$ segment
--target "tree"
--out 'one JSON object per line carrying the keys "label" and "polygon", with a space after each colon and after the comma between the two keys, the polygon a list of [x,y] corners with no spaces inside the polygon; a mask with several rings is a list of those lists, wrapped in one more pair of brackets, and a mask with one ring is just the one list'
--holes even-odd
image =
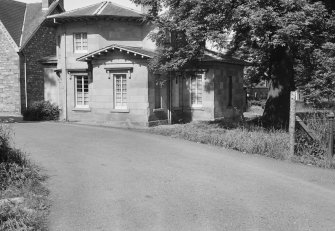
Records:
{"label": "tree", "polygon": [[[325,5],[326,7],[329,11],[330,12],[333,10],[335,10],[335,1],[331,0],[322,0],[322,1]],[[319,0],[317,0],[312,1],[315,2]]]}
{"label": "tree", "polygon": [[[160,15],[151,13],[148,19],[158,27],[158,31],[153,36],[159,48],[159,54],[152,62],[152,68],[167,71],[178,70],[192,63],[204,54],[204,41],[211,41],[217,48],[221,49],[225,47],[229,47],[229,54],[237,56],[248,61],[252,64],[248,69],[248,78],[257,81],[261,79],[268,79],[271,83],[269,95],[265,108],[263,119],[265,124],[282,127],[287,126],[289,117],[289,93],[298,86],[306,86],[318,78],[325,79],[319,75],[322,68],[324,73],[327,68],[326,64],[321,60],[326,44],[330,42],[334,31],[333,17],[321,2],[313,2],[306,0],[279,0],[275,1],[261,0],[219,0],[213,1],[191,0],[133,0],[134,2],[151,6],[167,8],[166,12]],[[168,42],[169,32],[173,32],[174,43]],[[233,30],[234,36],[230,42],[228,38]],[[332,77],[328,75],[328,79]]]}

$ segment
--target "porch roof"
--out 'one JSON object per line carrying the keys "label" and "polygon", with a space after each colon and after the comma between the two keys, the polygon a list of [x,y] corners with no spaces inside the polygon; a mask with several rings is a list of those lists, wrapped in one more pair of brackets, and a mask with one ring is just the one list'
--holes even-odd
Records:
{"label": "porch roof", "polygon": [[117,50],[121,52],[125,52],[128,54],[133,54],[134,56],[138,56],[142,58],[153,58],[156,53],[152,51],[147,50],[140,47],[133,47],[118,45],[114,44],[112,45],[111,45],[93,52],[92,52],[77,59],[77,61],[83,61],[85,62],[90,61],[97,57],[99,57],[110,52]]}
{"label": "porch roof", "polygon": [[[139,47],[121,46],[123,45],[121,45],[114,44],[98,50],[90,53],[78,58],[77,61],[81,61],[85,62],[93,60],[94,58],[99,57],[110,52],[117,50],[121,52],[125,52],[128,54],[133,54],[134,56],[138,56],[142,58],[153,58],[157,53],[153,51],[147,50],[143,48]],[[217,52],[206,49],[204,54],[202,58],[199,58],[198,62],[204,62],[206,63],[215,62],[231,64],[246,66],[250,65],[250,63],[244,61],[236,58],[218,53]]]}

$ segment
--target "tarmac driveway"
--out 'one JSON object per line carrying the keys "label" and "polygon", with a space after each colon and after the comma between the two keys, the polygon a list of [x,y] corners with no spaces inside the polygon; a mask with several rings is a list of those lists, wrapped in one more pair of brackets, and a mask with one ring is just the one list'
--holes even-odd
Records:
{"label": "tarmac driveway", "polygon": [[254,155],[247,155],[223,149],[170,138],[126,130],[85,126],[57,123],[24,123],[14,125],[16,145],[31,154],[32,159],[45,168],[50,177],[49,184],[53,204],[50,216],[50,230],[64,231],[123,230],[140,230],[151,231],[169,230],[173,231],[182,230],[190,231],[197,230],[246,230],[250,231],[267,230],[318,230],[335,230],[335,172],[273,160]]}

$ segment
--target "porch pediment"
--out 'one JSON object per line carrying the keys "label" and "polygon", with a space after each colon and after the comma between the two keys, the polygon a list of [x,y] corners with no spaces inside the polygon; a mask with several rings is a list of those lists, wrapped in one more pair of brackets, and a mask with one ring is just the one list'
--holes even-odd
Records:
{"label": "porch pediment", "polygon": [[83,56],[77,59],[77,61],[88,62],[104,55],[111,53],[115,51],[123,52],[130,55],[144,59],[149,59],[154,57],[156,53],[152,51],[147,50],[140,47],[133,47],[117,45],[114,44],[90,53]]}

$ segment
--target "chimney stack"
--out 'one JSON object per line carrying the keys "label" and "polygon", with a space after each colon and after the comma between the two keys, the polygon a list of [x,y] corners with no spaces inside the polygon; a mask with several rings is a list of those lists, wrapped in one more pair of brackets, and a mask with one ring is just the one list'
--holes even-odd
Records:
{"label": "chimney stack", "polygon": [[64,0],[42,0],[42,10],[48,10],[50,6],[53,2],[58,1],[60,5],[64,8]]}
{"label": "chimney stack", "polygon": [[151,6],[152,5],[146,5],[142,4],[141,7],[141,13],[145,15],[151,13],[155,16],[159,15],[158,14],[159,8],[157,3],[155,3],[155,4]]}
{"label": "chimney stack", "polygon": [[148,14],[151,9],[151,7],[149,6],[143,5],[142,3],[141,8],[141,13],[144,14]]}

